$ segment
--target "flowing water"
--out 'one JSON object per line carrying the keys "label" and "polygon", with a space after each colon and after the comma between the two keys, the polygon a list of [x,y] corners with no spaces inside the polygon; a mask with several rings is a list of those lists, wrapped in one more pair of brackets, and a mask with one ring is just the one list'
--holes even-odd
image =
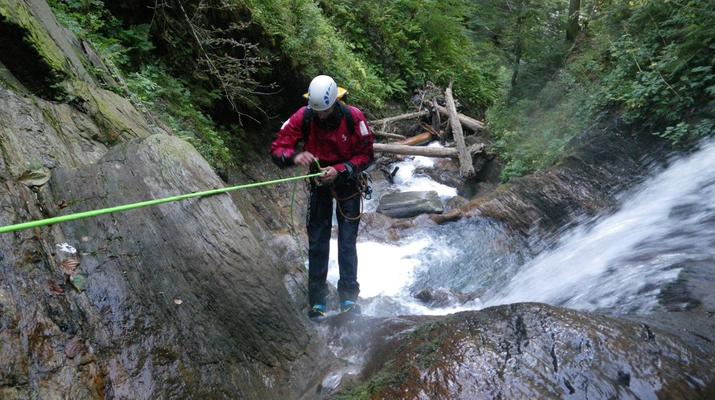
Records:
{"label": "flowing water", "polygon": [[[475,219],[414,229],[401,241],[393,243],[358,242],[359,278],[365,313],[378,316],[413,314],[442,314],[494,305],[525,301],[536,301],[578,309],[605,310],[615,313],[645,313],[657,307],[657,296],[664,285],[676,279],[683,265],[715,259],[715,143],[704,143],[698,151],[679,159],[621,198],[619,211],[595,218],[563,234],[557,246],[533,258],[527,253],[525,244],[507,235],[493,222]],[[443,200],[456,196],[456,190],[433,181],[418,171],[431,167],[431,159],[416,156],[413,160],[400,162],[393,186],[383,183],[376,185],[375,197],[396,190],[437,190]],[[337,283],[336,245],[332,242],[329,281]],[[366,205],[366,211],[374,210],[378,201],[374,200]]]}

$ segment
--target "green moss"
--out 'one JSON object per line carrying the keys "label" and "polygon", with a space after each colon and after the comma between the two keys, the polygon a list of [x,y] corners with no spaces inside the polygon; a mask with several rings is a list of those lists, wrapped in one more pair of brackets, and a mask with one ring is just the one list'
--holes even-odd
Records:
{"label": "green moss", "polygon": [[6,21],[19,27],[26,32],[25,39],[32,47],[55,76],[55,81],[61,81],[68,73],[66,59],[60,50],[46,31],[42,28],[23,3],[10,0],[0,0],[0,14]]}
{"label": "green moss", "polygon": [[368,399],[377,394],[381,398],[389,396],[392,390],[403,387],[412,388],[418,378],[420,370],[426,370],[435,366],[448,350],[444,348],[444,344],[451,342],[454,332],[447,328],[449,317],[445,320],[429,323],[419,328],[406,338],[403,345],[394,353],[394,358],[386,363],[383,368],[376,373],[367,381],[350,389],[344,393],[339,394],[334,398],[343,400]]}

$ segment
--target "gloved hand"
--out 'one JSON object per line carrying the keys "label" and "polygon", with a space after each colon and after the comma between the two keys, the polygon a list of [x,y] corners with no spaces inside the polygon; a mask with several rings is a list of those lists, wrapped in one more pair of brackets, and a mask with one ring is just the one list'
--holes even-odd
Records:
{"label": "gloved hand", "polygon": [[321,168],[321,171],[325,172],[324,173],[324,175],[320,177],[320,182],[324,184],[328,184],[334,182],[339,175],[340,175],[337,170],[333,167],[329,166],[325,168]]}

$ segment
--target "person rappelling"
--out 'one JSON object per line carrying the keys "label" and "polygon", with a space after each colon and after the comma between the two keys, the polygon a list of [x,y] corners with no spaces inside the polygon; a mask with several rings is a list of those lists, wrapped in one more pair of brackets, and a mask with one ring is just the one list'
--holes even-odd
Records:
{"label": "person rappelling", "polygon": [[[341,312],[360,312],[357,298],[360,290],[357,275],[358,260],[356,245],[361,209],[361,174],[374,160],[373,144],[374,139],[363,113],[357,108],[347,104],[342,100],[347,92],[328,75],[318,75],[311,81],[307,95],[308,104],[297,111],[284,123],[271,147],[271,155],[274,162],[281,168],[297,165],[316,171],[322,171],[323,175],[311,181],[307,217],[307,229],[309,244],[309,318],[320,318],[326,315],[327,280],[334,197],[337,203],[339,280],[338,285]],[[302,151],[296,150],[299,142],[303,143]]]}

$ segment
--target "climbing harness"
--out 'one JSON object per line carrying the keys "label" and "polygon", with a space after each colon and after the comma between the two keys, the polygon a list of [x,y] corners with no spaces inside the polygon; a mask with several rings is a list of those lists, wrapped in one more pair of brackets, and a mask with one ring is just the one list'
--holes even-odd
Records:
{"label": "climbing harness", "polygon": [[[355,221],[361,218],[363,211],[363,201],[372,199],[372,189],[371,185],[372,181],[370,176],[366,171],[362,171],[358,175],[355,180],[356,181],[357,191],[349,196],[342,198],[338,197],[334,185],[331,184],[330,190],[332,196],[336,201],[336,208],[339,214],[348,221]],[[343,211],[340,202],[348,200],[357,196],[361,196],[360,210],[357,216],[351,217],[346,215]],[[294,185],[291,197],[291,225],[294,226],[293,221],[293,207],[296,187]],[[321,169],[319,161],[315,160],[314,164],[311,165],[310,170],[312,174],[314,174]],[[325,185],[313,176],[310,180],[310,186],[317,187]]]}
{"label": "climbing harness", "polygon": [[148,207],[166,203],[202,197],[206,197],[244,189],[273,185],[281,183],[313,178],[323,175],[323,171],[310,174],[268,181],[260,182],[210,190],[163,198],[128,204],[96,210],[82,212],[61,216],[0,227],[0,234],[23,230],[38,227],[88,218],[106,214],[122,212],[135,209]]}
{"label": "climbing harness", "polygon": [[[340,199],[337,194],[334,186],[331,186],[331,193],[336,202],[336,209],[342,217],[349,221],[356,221],[361,218],[363,211],[364,200],[370,200],[372,195],[372,189],[370,185],[371,179],[368,173],[363,171],[364,172],[360,172],[356,180],[357,191],[349,196]],[[342,202],[353,198],[357,196],[361,196],[360,201],[360,210],[357,216],[352,217],[348,216],[344,213],[340,204]]]}

